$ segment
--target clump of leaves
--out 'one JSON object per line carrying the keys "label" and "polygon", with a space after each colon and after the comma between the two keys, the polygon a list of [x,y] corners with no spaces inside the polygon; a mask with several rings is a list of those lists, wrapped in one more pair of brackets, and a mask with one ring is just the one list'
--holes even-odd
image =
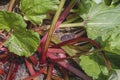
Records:
{"label": "clump of leaves", "polygon": [[[80,6],[79,11],[80,9],[80,16],[84,19],[84,23],[87,33],[88,37],[92,39],[93,40],[95,40],[101,44],[103,49],[106,51],[107,51],[113,54],[117,54],[119,55],[120,48],[119,44],[118,44],[120,40],[120,36],[118,35],[120,35],[119,31],[120,25],[119,20],[120,14],[119,14],[120,5],[115,6],[114,7],[111,3],[112,0],[105,0],[105,4],[104,2],[102,2],[98,4],[91,0],[87,1],[88,0],[82,0]],[[89,60],[85,62],[91,63],[89,59],[91,58],[89,57],[91,56],[87,56],[83,57],[82,55],[80,59],[82,60],[81,65],[87,74],[93,77],[93,80],[96,75],[97,75],[97,77],[101,74],[99,71],[96,71],[94,72],[93,69],[92,69],[93,72],[89,71],[90,70],[92,70],[88,69],[88,65],[83,63],[85,60]],[[94,59],[92,60],[95,61],[94,58],[96,58],[97,57],[94,57],[90,59]],[[96,63],[94,63],[93,67],[91,68],[94,68],[94,67]],[[111,4],[111,6],[107,6],[109,5]],[[97,70],[99,70],[98,68]],[[106,71],[105,69],[104,71]],[[99,78],[95,78],[97,79]],[[105,5],[106,4],[108,5]],[[88,6],[85,6],[86,5]],[[110,18],[112,19],[109,19]],[[97,66],[96,67],[97,69]]]}

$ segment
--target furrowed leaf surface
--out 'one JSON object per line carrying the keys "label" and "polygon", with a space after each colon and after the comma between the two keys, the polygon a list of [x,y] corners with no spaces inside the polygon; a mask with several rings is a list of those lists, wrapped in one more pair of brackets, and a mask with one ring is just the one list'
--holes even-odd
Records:
{"label": "furrowed leaf surface", "polygon": [[81,61],[80,64],[82,68],[87,74],[93,78],[93,80],[99,79],[99,77],[101,74],[105,76],[106,75],[108,75],[108,71],[103,59],[100,54],[93,54],[88,56],[82,55],[80,58]]}
{"label": "furrowed leaf surface", "polygon": [[12,52],[20,56],[25,56],[27,57],[33,54],[37,47],[39,43],[39,35],[36,33],[32,31],[26,29],[26,24],[20,15],[15,13],[3,11],[0,11],[0,19],[1,23],[0,24],[0,28],[1,30],[4,29],[8,31],[8,32],[12,31],[10,34],[10,35],[9,39],[5,42],[5,46],[9,48],[7,49],[11,50],[9,51]]}
{"label": "furrowed leaf surface", "polygon": [[85,24],[87,25],[85,25],[87,32],[88,37],[99,42],[102,46],[104,49],[105,50],[109,52],[115,53],[120,55],[119,50],[120,52],[120,45],[118,44],[120,41],[120,21],[119,23],[120,19],[120,5],[116,7],[112,7],[112,6],[109,7],[104,4],[100,3],[102,4],[93,4],[89,10],[88,9],[88,13],[86,13],[83,15],[81,15],[85,21]]}
{"label": "furrowed leaf surface", "polygon": [[30,20],[33,24],[37,24],[37,25],[41,24],[42,21],[45,17],[46,19],[46,14],[47,12],[56,10],[58,8],[59,0],[21,0],[20,4],[20,8],[23,14],[25,19],[28,20]]}

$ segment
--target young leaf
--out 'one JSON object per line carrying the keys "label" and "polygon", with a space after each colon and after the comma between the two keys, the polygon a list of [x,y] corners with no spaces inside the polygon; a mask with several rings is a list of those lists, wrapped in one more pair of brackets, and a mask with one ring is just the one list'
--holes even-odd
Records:
{"label": "young leaf", "polygon": [[101,74],[104,75],[108,75],[108,71],[106,66],[104,62],[102,57],[98,54],[94,54],[87,56],[83,55],[80,57],[81,61],[80,64],[82,68],[85,72],[87,74],[93,78],[93,80],[98,79]]}
{"label": "young leaf", "polygon": [[21,0],[20,4],[20,8],[23,14],[25,19],[28,20],[29,20],[33,23],[39,25],[42,21],[42,19],[46,18],[46,14],[47,12],[52,10],[52,11],[56,10],[58,6],[57,5],[59,4],[59,0]]}
{"label": "young leaf", "polygon": [[89,38],[94,39],[92,40],[96,40],[102,44],[102,48],[103,46],[105,50],[113,53],[120,54],[120,53],[118,53],[120,50],[120,45],[118,44],[120,41],[120,16],[119,12],[120,14],[120,6],[114,7],[116,8],[112,7],[110,7],[103,5],[105,4],[100,4],[98,5],[94,4],[89,11],[89,13],[88,14],[84,14],[87,16],[82,16],[84,19],[86,23],[87,34]]}
{"label": "young leaf", "polygon": [[12,13],[10,12],[0,11],[0,21],[1,21],[0,25],[0,29],[4,29],[8,31],[9,33],[12,29],[12,33],[11,31],[9,39],[5,42],[5,46],[9,48],[7,49],[11,50],[9,51],[12,52],[20,56],[25,56],[27,57],[33,54],[37,47],[39,43],[39,35],[36,33],[32,31],[26,30],[26,24],[22,18],[19,14]]}

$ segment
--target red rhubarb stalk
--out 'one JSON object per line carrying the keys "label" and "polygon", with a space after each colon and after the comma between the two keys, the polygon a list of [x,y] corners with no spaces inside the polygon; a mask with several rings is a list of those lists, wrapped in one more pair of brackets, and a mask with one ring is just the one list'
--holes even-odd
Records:
{"label": "red rhubarb stalk", "polygon": [[15,74],[17,73],[18,69],[18,64],[16,62],[15,66],[12,76],[11,75],[10,80],[14,80]]}
{"label": "red rhubarb stalk", "polygon": [[[47,53],[48,49],[51,39],[53,33],[55,28],[56,23],[59,17],[65,2],[65,0],[61,0],[61,2],[55,15],[53,19],[52,23],[48,32],[49,33],[44,36],[46,37],[43,37],[43,39],[40,45],[42,48],[41,47],[42,51],[42,55],[41,62],[43,65],[46,61]],[[43,45],[43,43],[44,43],[44,44]]]}
{"label": "red rhubarb stalk", "polygon": [[36,65],[37,65],[38,62],[34,55],[33,55],[29,57],[33,64]]}
{"label": "red rhubarb stalk", "polygon": [[53,53],[65,54],[65,53],[62,49],[58,48],[50,48],[49,47],[48,52]]}
{"label": "red rhubarb stalk", "polygon": [[25,62],[30,74],[31,75],[35,74],[35,72],[31,63],[26,59],[25,58]]}
{"label": "red rhubarb stalk", "polygon": [[10,80],[10,79],[12,72],[14,64],[12,61],[11,63],[8,74],[6,80]]}
{"label": "red rhubarb stalk", "polygon": [[24,79],[25,80],[31,80],[35,78],[41,74],[43,73],[43,69],[40,70],[34,74]]}
{"label": "red rhubarb stalk", "polygon": [[[73,44],[77,42],[87,41],[88,42],[95,46],[96,48],[101,49],[101,46],[96,42],[95,41],[88,38],[83,37],[85,38],[81,37],[83,38],[77,37],[79,38],[76,38],[66,41],[63,42],[55,45],[51,47],[56,47],[54,48],[59,47],[69,44]],[[111,69],[111,65],[109,61],[104,52],[105,51],[101,51],[102,55],[103,56],[108,69],[109,71]]]}

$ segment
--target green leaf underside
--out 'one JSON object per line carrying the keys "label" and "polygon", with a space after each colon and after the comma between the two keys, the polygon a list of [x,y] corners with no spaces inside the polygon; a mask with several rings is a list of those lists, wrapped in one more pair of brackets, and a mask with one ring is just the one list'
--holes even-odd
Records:
{"label": "green leaf underside", "polygon": [[88,56],[83,55],[80,57],[80,61],[81,59],[80,64],[82,68],[85,72],[85,73],[93,78],[93,80],[100,80],[98,79],[102,76],[101,75],[105,76],[108,75],[108,71],[103,59],[101,56],[102,55],[97,54],[93,54]]}
{"label": "green leaf underside", "polygon": [[111,75],[109,76],[108,80],[120,80],[120,69],[116,69],[111,71]]}
{"label": "green leaf underside", "polygon": [[85,21],[86,19],[86,28],[88,37],[99,42],[100,42],[100,43],[104,49],[105,50],[109,52],[115,53],[120,55],[120,45],[117,43],[120,43],[120,21],[119,23],[120,19],[120,6],[115,7],[111,6],[110,7],[106,6],[103,4],[97,4],[93,3],[91,7],[88,11],[88,13],[83,14],[85,15],[81,15],[84,19]]}
{"label": "green leaf underside", "polygon": [[18,14],[10,12],[0,11],[0,22],[1,20],[0,25],[0,29],[4,29],[8,31],[8,33],[11,29],[13,31],[10,36],[8,40],[5,42],[5,46],[9,48],[7,49],[11,50],[9,51],[12,52],[20,56],[25,56],[27,57],[33,54],[37,47],[39,43],[39,35],[36,33],[32,31],[28,30],[26,30],[26,24],[21,16]]}
{"label": "green leaf underside", "polygon": [[46,14],[47,12],[56,10],[58,8],[59,0],[21,0],[20,4],[20,8],[24,15],[24,17],[26,20],[30,20],[33,24],[37,24],[37,25],[41,24],[42,21],[45,17],[46,19]]}

